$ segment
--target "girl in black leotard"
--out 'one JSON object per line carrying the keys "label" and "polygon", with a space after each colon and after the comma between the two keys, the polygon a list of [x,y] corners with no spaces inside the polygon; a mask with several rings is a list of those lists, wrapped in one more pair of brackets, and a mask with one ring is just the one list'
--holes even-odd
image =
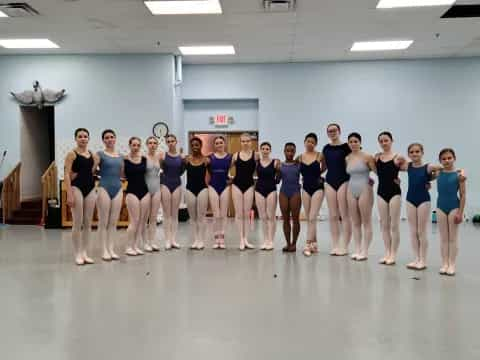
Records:
{"label": "girl in black leotard", "polygon": [[317,241],[317,220],[324,196],[324,183],[321,174],[324,169],[324,159],[323,154],[314,150],[318,142],[316,133],[310,133],[305,136],[304,144],[305,148],[305,152],[296,159],[300,164],[300,170],[302,177],[302,201],[305,213],[308,223],[306,245],[303,252],[306,257],[318,252]]}
{"label": "girl in black leotard", "polygon": [[233,180],[232,190],[232,194],[235,211],[235,217],[237,225],[239,229],[240,237],[240,250],[255,248],[248,241],[248,234],[249,226],[248,224],[249,214],[253,204],[254,192],[254,181],[253,176],[255,172],[257,156],[251,148],[251,136],[247,133],[243,133],[240,138],[241,144],[241,151],[233,155],[232,164],[232,170],[235,169],[235,176]]}
{"label": "girl in black leotard", "polygon": [[190,248],[200,250],[204,249],[204,243],[206,227],[206,214],[208,206],[208,189],[206,181],[208,159],[202,153],[202,140],[197,137],[193,137],[190,141],[191,154],[185,160],[185,166],[187,174],[187,181],[185,197],[188,209],[192,231],[192,237],[194,241]]}
{"label": "girl in black leotard", "polygon": [[390,132],[384,131],[378,135],[378,141],[383,151],[375,155],[376,165],[376,169],[379,182],[377,192],[377,203],[380,216],[381,231],[385,246],[385,256],[380,260],[380,264],[389,265],[394,265],[396,260],[396,255],[398,250],[400,238],[399,226],[401,209],[401,191],[398,179],[398,175],[400,164],[404,159],[396,154],[392,150],[393,137]]}
{"label": "girl in black leotard", "polygon": [[[347,197],[347,188],[349,177],[346,171],[346,165],[345,158],[351,151],[347,143],[342,143],[340,139],[341,131],[339,125],[334,123],[327,126],[327,134],[331,142],[323,148],[323,153],[327,170],[325,190],[329,212],[329,217],[330,229],[332,240],[332,249],[329,255],[338,256],[343,256],[347,254],[352,232],[350,217],[348,212]],[[343,229],[343,241],[340,243],[340,225]]]}
{"label": "girl in black leotard", "polygon": [[95,188],[95,183],[93,174],[98,162],[95,156],[88,150],[89,134],[88,129],[80,128],[75,131],[76,148],[68,153],[65,160],[64,176],[64,180],[67,196],[67,205],[71,208],[73,222],[72,229],[72,237],[75,254],[75,261],[77,265],[92,264],[95,262],[87,255],[91,231],[91,225],[97,194]]}
{"label": "girl in black leotard", "polygon": [[276,227],[276,218],[277,198],[276,179],[279,171],[280,161],[275,159],[270,159],[271,145],[267,142],[263,142],[260,147],[261,156],[257,163],[256,171],[257,175],[257,180],[255,188],[255,202],[259,215],[259,217],[263,224],[263,228],[264,242],[260,249],[263,250],[272,250]]}
{"label": "girl in black leotard", "polygon": [[132,136],[129,140],[130,153],[124,158],[124,167],[125,177],[128,182],[126,193],[126,203],[129,215],[129,225],[127,230],[128,242],[125,254],[131,256],[142,255],[144,254],[140,247],[143,238],[147,220],[150,212],[150,196],[145,179],[146,167],[146,158],[141,155],[141,139]]}

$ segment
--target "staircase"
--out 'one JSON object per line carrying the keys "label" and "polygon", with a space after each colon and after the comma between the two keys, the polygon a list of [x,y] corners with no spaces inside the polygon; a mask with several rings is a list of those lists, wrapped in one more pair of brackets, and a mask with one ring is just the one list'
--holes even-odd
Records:
{"label": "staircase", "polygon": [[39,225],[41,221],[42,213],[42,199],[32,200],[21,202],[20,209],[14,211],[12,216],[8,222],[9,224],[20,225]]}

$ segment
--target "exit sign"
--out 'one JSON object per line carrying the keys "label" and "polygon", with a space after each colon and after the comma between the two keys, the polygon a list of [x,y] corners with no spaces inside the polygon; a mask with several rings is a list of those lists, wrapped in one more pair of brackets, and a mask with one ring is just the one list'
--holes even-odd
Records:
{"label": "exit sign", "polygon": [[210,119],[210,123],[217,127],[226,127],[230,124],[233,124],[234,120],[235,119],[231,116],[224,114],[218,114],[214,116],[211,116]]}

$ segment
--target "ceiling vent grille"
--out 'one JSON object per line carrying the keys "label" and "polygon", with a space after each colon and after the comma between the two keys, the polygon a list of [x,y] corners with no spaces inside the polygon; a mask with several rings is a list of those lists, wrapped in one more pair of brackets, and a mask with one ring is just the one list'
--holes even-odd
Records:
{"label": "ceiling vent grille", "polygon": [[270,12],[285,12],[294,11],[296,7],[296,0],[263,0],[263,6],[265,11]]}
{"label": "ceiling vent grille", "polygon": [[28,4],[23,2],[13,2],[11,3],[0,3],[0,10],[5,13],[9,17],[28,17],[40,15],[38,14],[40,13]]}

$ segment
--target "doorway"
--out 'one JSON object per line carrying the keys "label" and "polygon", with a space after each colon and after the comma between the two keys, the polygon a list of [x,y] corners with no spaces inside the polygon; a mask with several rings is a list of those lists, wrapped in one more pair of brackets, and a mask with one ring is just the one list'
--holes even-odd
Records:
{"label": "doorway", "polygon": [[[242,134],[247,133],[251,135],[252,141],[252,148],[254,151],[258,151],[258,131],[238,131],[232,132],[210,131],[191,131],[188,135],[189,141],[193,136],[199,137],[202,141],[203,145],[202,150],[203,155],[206,156],[214,152],[214,148],[213,144],[215,137],[219,136],[223,136],[226,140],[226,151],[231,154],[238,152],[241,150],[240,138]],[[234,217],[235,215],[232,196],[230,196],[230,200],[228,213],[228,217]],[[188,150],[190,154],[190,142],[188,142]],[[208,215],[211,215],[211,209],[208,210]]]}
{"label": "doorway", "polygon": [[50,106],[41,108],[20,106],[21,118],[20,134],[21,156],[22,167],[21,184],[21,197],[22,201],[40,199],[42,190],[41,187],[41,177],[52,161],[55,161],[54,120],[54,107]]}

